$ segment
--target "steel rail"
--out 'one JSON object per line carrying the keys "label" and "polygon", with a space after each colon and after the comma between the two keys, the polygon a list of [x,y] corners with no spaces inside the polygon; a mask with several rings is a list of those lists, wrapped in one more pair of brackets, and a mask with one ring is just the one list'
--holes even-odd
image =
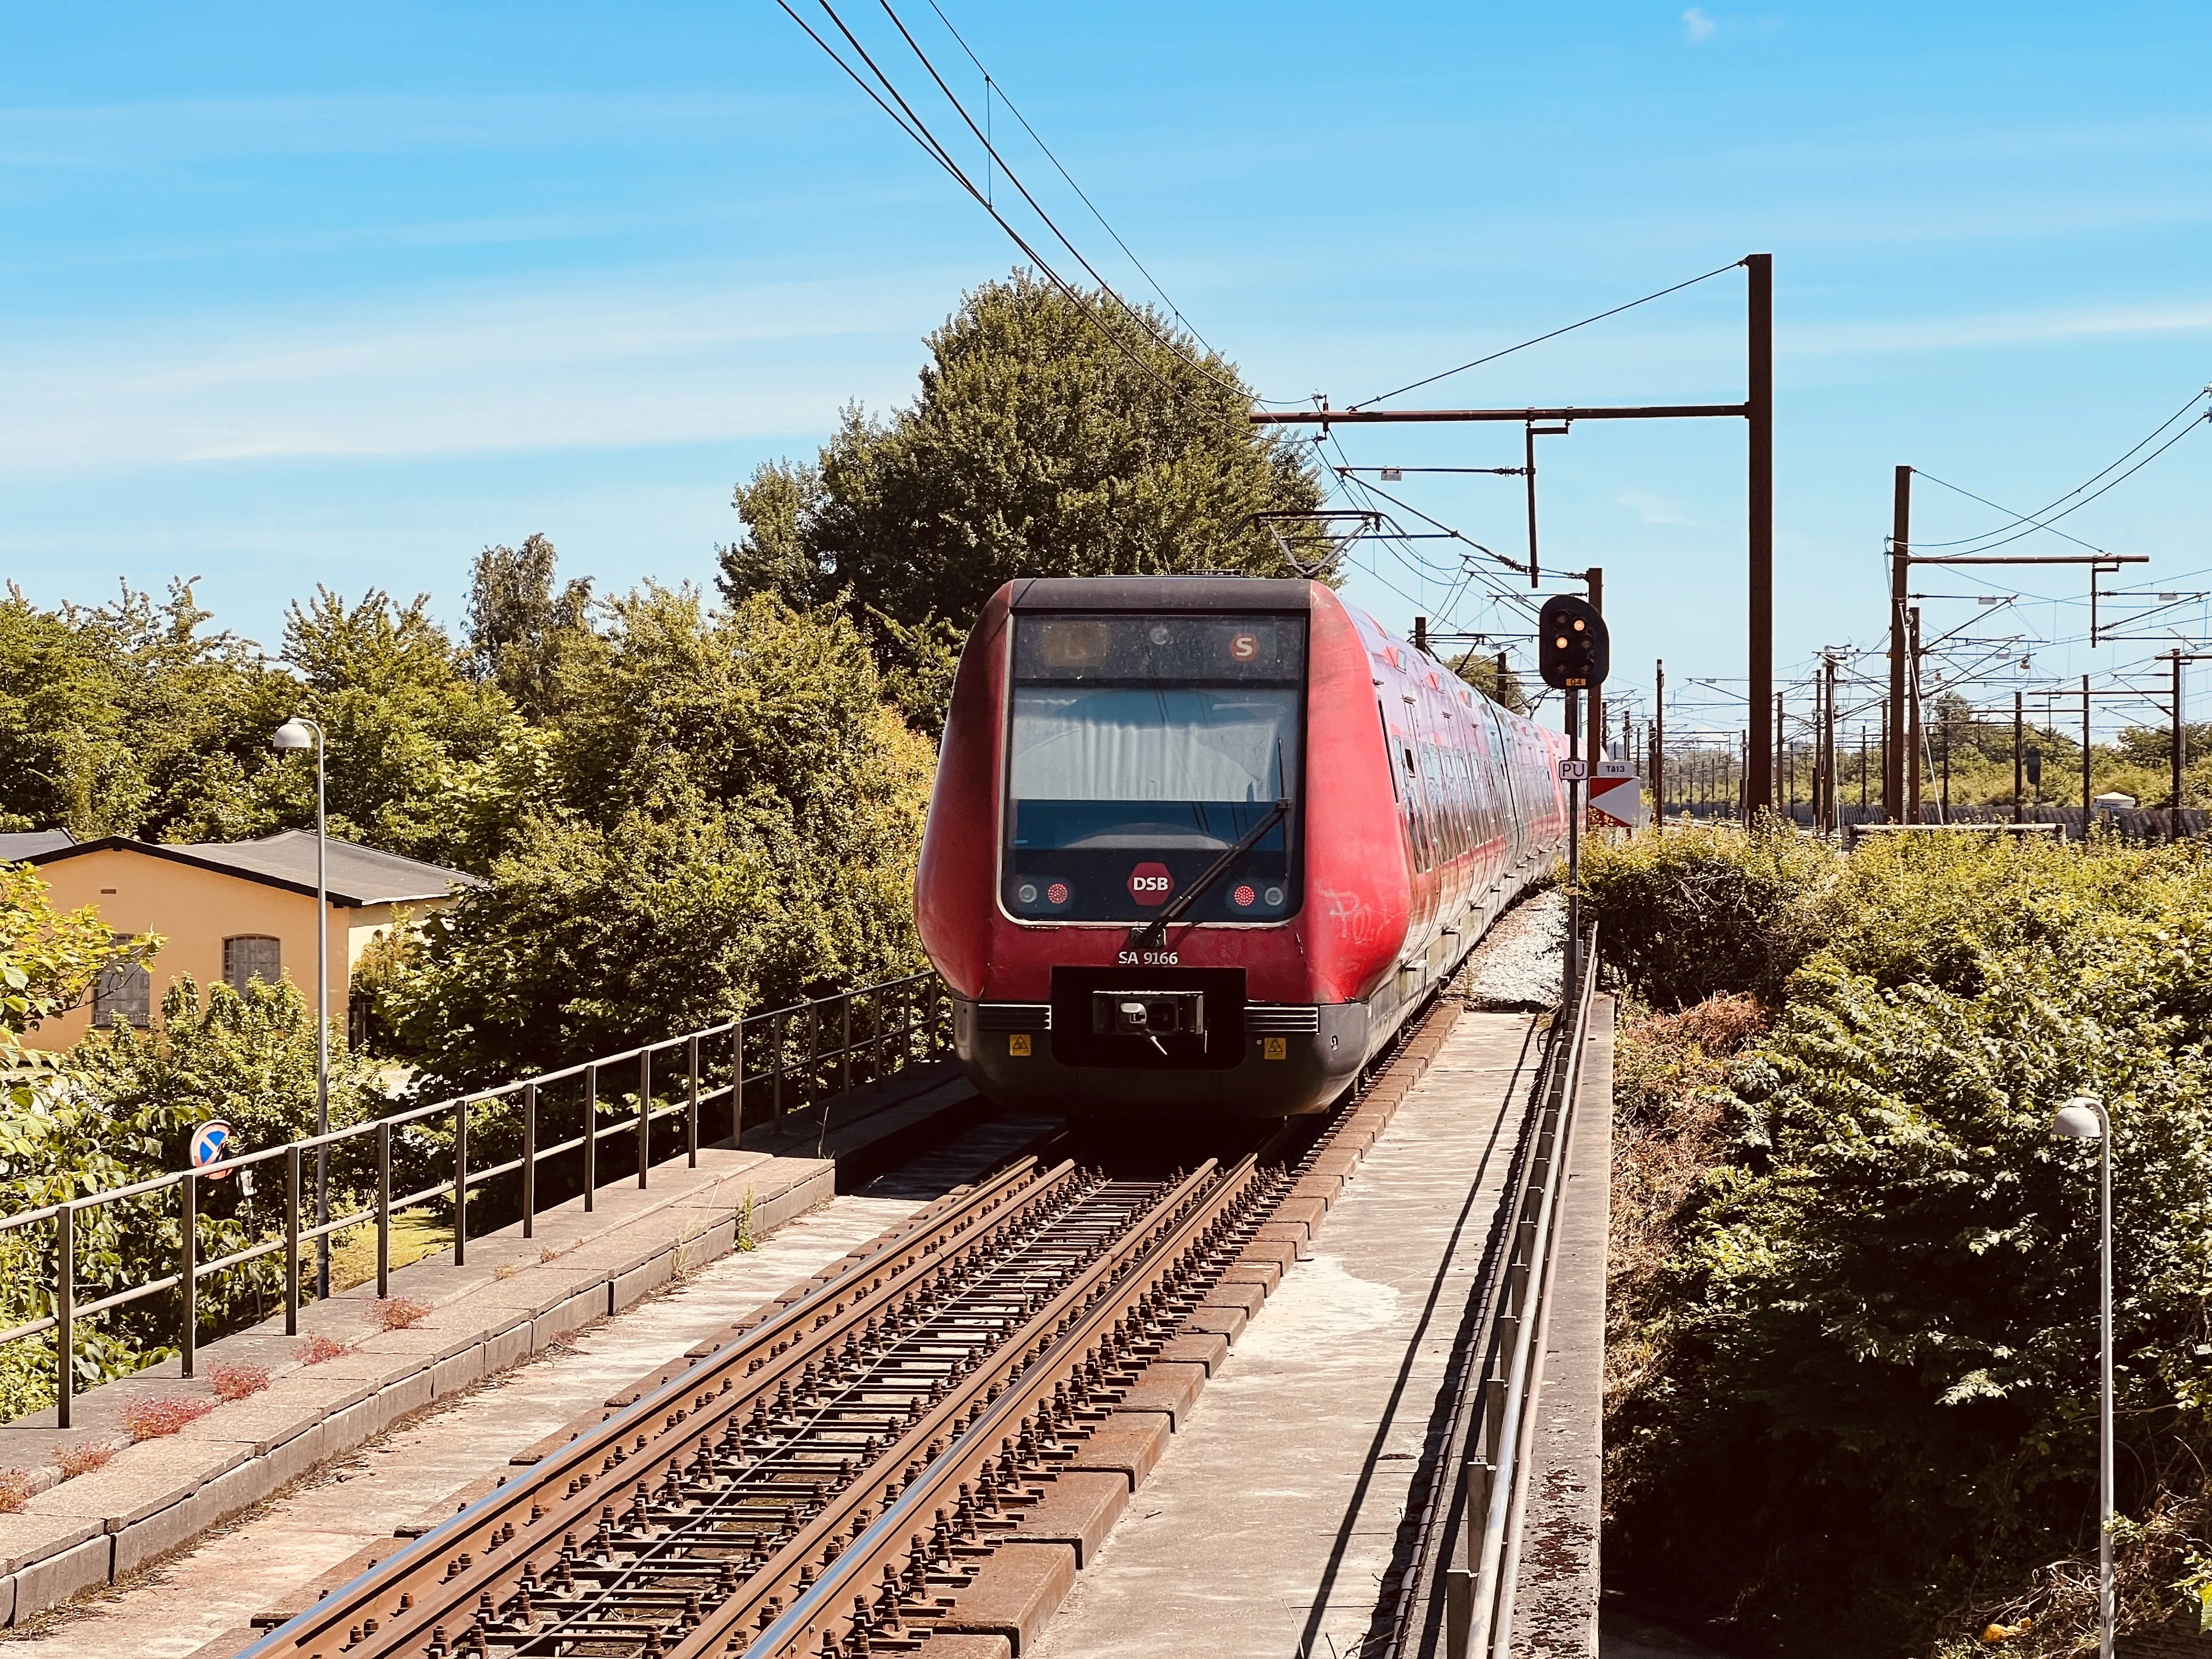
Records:
{"label": "steel rail", "polygon": [[[1540,1385],[1543,1348],[1539,1334],[1547,1322],[1559,1230],[1555,1224],[1565,1179],[1595,974],[1595,932],[1593,928],[1579,985],[1547,1077],[1501,1301],[1494,1309],[1484,1376],[1465,1402],[1464,1461],[1457,1473],[1465,1484],[1466,1501],[1448,1560],[1445,1634],[1448,1659],[1510,1659],[1517,1568],[1517,1521],[1529,1476],[1533,1419]],[[1466,1619],[1453,1617],[1462,1593]],[[1480,1514],[1479,1531],[1468,1525]]]}
{"label": "steel rail", "polygon": [[[861,1655],[914,1650],[1075,1453],[1069,1444],[1107,1417],[1340,1127],[1294,1151],[1279,1133],[1224,1175],[1210,1164],[1164,1182],[1114,1182],[1064,1163],[1040,1173],[1033,1158],[928,1208],[834,1267],[711,1354],[611,1400],[599,1423],[252,1644],[241,1659],[489,1659],[593,1655],[619,1659],[702,1659],[708,1654]],[[1395,1039],[1374,1072],[1386,1071],[1418,1019]]]}
{"label": "steel rail", "polygon": [[[1470,1642],[1478,1602],[1496,1613],[1495,1578],[1479,1586],[1473,1568],[1485,1555],[1494,1497],[1504,1502],[1495,1540],[1497,1559],[1510,1576],[1519,1494],[1526,1486],[1523,1429],[1536,1405],[1532,1376],[1541,1360],[1556,1196],[1564,1188],[1567,1147],[1595,975],[1595,932],[1591,929],[1577,997],[1556,1014],[1538,1077],[1522,1113],[1496,1217],[1468,1297],[1456,1371],[1446,1376],[1451,1414],[1443,1448],[1419,1503],[1412,1562],[1383,1605],[1373,1651],[1382,1659],[1446,1652],[1451,1659],[1490,1658],[1492,1617],[1484,1618],[1480,1644]],[[1510,1587],[1504,1628],[1510,1631]]]}
{"label": "steel rail", "polygon": [[837,1341],[905,1304],[942,1286],[988,1254],[1012,1226],[1046,1213],[1073,1196],[1082,1180],[1072,1163],[1040,1173],[1028,1158],[929,1209],[833,1268],[830,1277],[696,1364],[653,1389],[542,1461],[529,1475],[508,1481],[246,1649],[251,1656],[348,1654],[349,1659],[429,1650],[437,1623],[488,1595],[502,1601],[520,1589],[527,1553],[562,1528],[576,1527],[617,1487],[666,1480],[718,1428],[729,1438],[744,1411],[811,1378]]}
{"label": "steel rail", "polygon": [[[1232,1218],[1248,1214],[1269,1187],[1249,1156],[1218,1180],[1210,1164],[1164,1195],[1144,1225],[1039,1314],[997,1365],[981,1401],[971,1394],[963,1427],[958,1401],[949,1402],[910,1439],[944,1428],[951,1443],[901,1490],[888,1490],[881,1514],[872,1519],[865,1504],[854,1516],[851,1545],[835,1551],[786,1610],[774,1611],[779,1600],[760,1583],[670,1650],[669,1659],[700,1659],[738,1650],[758,1659],[799,1659],[811,1652],[865,1653],[878,1640],[903,1645],[949,1608],[992,1532],[1018,1537],[1019,1511],[1041,1499],[1054,1464],[1074,1455],[1059,1438],[1103,1420],[1176,1323],[1161,1316],[1177,1291],[1222,1255]],[[758,1632],[737,1644],[750,1611]]]}

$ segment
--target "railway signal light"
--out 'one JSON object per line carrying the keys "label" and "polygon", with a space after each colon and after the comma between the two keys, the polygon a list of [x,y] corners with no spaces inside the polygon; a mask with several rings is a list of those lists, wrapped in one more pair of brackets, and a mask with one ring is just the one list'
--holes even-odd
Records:
{"label": "railway signal light", "polygon": [[1603,684],[1609,669],[1609,637],[1601,615],[1586,601],[1571,595],[1557,595],[1545,601],[1539,617],[1539,672],[1546,685],[1559,690],[1590,689]]}

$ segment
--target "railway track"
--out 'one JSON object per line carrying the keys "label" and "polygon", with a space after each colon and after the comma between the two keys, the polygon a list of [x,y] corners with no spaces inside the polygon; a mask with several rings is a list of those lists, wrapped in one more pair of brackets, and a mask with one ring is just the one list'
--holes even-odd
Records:
{"label": "railway track", "polygon": [[[1295,1120],[1258,1148],[1166,1175],[1121,1179],[1073,1161],[1029,1156],[935,1204],[825,1271],[726,1343],[542,1455],[536,1464],[255,1642],[240,1659],[854,1659],[920,1650],[1000,1543],[1019,1535],[1085,1438],[1106,1419],[1352,1115],[1344,1110],[1315,1134],[1316,1120]],[[1044,1158],[1081,1145],[1064,1133],[1043,1144]]]}
{"label": "railway track", "polygon": [[911,1649],[1049,1486],[1054,1470],[1127,1387],[1255,1228],[1291,1176],[1249,1157],[1159,1181],[1115,1180],[1066,1161],[1048,1170],[1026,1158],[894,1233],[697,1365],[650,1392],[252,1646],[253,1656],[506,1659],[510,1656],[851,1655]]}

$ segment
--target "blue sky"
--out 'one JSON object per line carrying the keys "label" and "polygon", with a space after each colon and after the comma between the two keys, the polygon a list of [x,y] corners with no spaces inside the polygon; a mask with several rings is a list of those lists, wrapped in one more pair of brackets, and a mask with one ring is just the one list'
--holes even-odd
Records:
{"label": "blue sky", "polygon": [[[44,603],[196,574],[222,621],[275,646],[284,599],[313,588],[427,590],[457,618],[473,550],[541,530],[602,586],[710,578],[733,483],[765,457],[811,453],[848,398],[884,409],[910,395],[924,333],[1013,250],[768,0],[721,5],[16,9],[0,70],[0,569]],[[939,3],[1189,319],[1269,398],[1352,401],[1760,249],[1778,262],[1779,660],[1797,666],[1824,645],[1879,646],[1891,467],[1907,461],[2011,507],[2037,507],[2105,465],[2212,378],[2211,12],[2200,6],[1405,6],[1374,11],[1295,3],[1044,8]],[[1606,566],[1620,690],[1632,699],[1659,655],[1677,683],[1742,673],[1742,436],[1738,424],[1583,426],[1543,450],[1545,563]],[[1452,404],[1731,399],[1741,394],[1741,279],[1731,276],[1418,394]],[[2154,557],[2139,586],[2208,586],[2206,433],[2068,521],[2096,546]],[[1966,636],[2029,635],[2027,682],[2136,661],[2154,646],[2081,647],[2081,576],[2028,573],[1927,581],[1931,635],[1975,616],[1981,593],[2031,593]],[[1511,465],[1513,428],[1345,432],[1341,459],[1361,465]],[[1504,552],[1521,549],[1516,481],[1411,477],[1393,493]],[[1444,600],[1385,548],[1351,590],[1395,625]],[[1059,183],[1041,195],[1102,270],[1139,293],[1135,273]],[[1967,536],[2001,515],[1923,485],[1919,536]],[[964,95],[979,78],[919,0],[903,13]],[[1727,703],[1684,684],[1677,728],[1727,719]],[[855,2],[840,9],[874,45],[890,26]],[[1024,142],[1011,156],[1040,185],[1049,171]],[[1463,626],[1515,625],[1462,599]]]}

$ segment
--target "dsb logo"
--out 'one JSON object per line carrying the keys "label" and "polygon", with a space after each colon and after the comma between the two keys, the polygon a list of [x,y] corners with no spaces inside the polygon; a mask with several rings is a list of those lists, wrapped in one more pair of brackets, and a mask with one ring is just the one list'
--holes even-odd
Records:
{"label": "dsb logo", "polygon": [[1159,862],[1146,862],[1136,866],[1128,878],[1127,886],[1132,896],[1139,904],[1150,907],[1163,904],[1173,890],[1175,881],[1166,866]]}

